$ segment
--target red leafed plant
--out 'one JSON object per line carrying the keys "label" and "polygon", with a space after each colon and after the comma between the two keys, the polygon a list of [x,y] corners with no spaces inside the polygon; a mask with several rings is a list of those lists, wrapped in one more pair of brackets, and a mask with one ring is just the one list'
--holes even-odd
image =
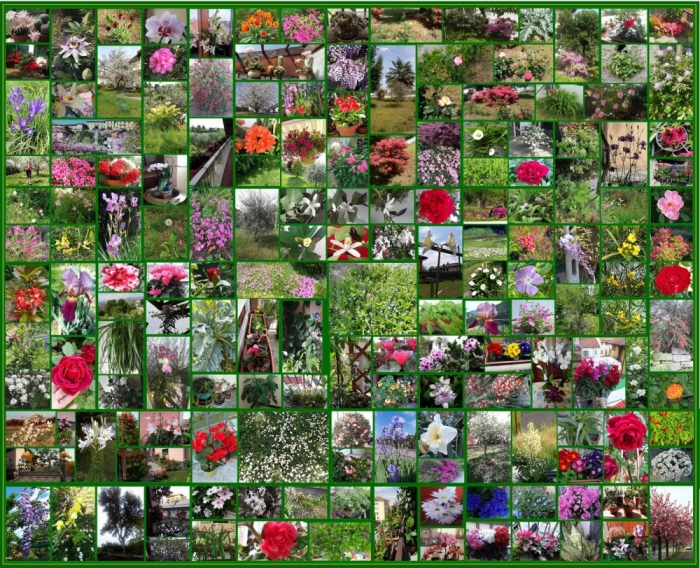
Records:
{"label": "red leafed plant", "polygon": [[372,144],[370,152],[370,165],[372,169],[372,173],[383,179],[387,180],[402,173],[408,164],[409,159],[409,155],[406,149],[408,144],[402,139],[383,139]]}

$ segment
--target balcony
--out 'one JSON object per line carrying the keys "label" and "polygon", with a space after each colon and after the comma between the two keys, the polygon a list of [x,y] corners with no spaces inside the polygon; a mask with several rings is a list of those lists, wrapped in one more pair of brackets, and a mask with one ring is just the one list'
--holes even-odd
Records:
{"label": "balcony", "polygon": [[233,167],[232,144],[232,139],[230,136],[226,141],[206,163],[201,167],[190,181],[190,186],[197,187],[232,187],[233,183],[233,178],[232,171]]}

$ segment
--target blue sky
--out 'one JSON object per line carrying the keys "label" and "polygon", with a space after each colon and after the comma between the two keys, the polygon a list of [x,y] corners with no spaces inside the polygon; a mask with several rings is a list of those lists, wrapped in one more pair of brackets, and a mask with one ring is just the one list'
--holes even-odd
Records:
{"label": "blue sky", "polygon": [[380,434],[383,426],[388,426],[394,416],[400,416],[405,420],[404,429],[407,434],[415,434],[416,430],[416,415],[412,412],[390,411],[381,411],[375,413],[375,436]]}
{"label": "blue sky", "polygon": [[399,58],[403,61],[410,61],[414,73],[416,70],[416,53],[415,46],[392,46],[384,45],[377,47],[378,55],[383,56],[383,68],[384,72],[382,77],[381,86],[386,88],[386,74],[392,67],[391,62]]}
{"label": "blue sky", "polygon": [[[432,239],[435,243],[442,244],[447,242],[449,237],[449,233],[452,233],[458,246],[462,249],[462,228],[455,226],[431,226],[429,227],[419,227],[419,254],[422,254],[422,242],[430,230],[432,233]],[[426,268],[437,265],[437,261],[438,253],[433,250],[429,250],[424,255],[428,257],[423,263],[423,267]],[[441,265],[457,262],[458,258],[448,254],[441,254]]]}

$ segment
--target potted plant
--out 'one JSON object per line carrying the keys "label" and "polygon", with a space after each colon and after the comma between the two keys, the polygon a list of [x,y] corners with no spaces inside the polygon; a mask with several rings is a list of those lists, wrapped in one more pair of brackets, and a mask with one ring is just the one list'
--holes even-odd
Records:
{"label": "potted plant", "polygon": [[190,157],[190,181],[194,177],[204,164],[209,160],[209,156],[204,153],[199,153],[195,154]]}
{"label": "potted plant", "polygon": [[341,137],[342,136],[354,136],[356,131],[366,117],[364,105],[360,104],[357,98],[351,95],[344,97],[340,96],[335,99],[335,103],[331,110],[331,117]]}
{"label": "potted plant", "polygon": [[267,335],[262,335],[251,333],[246,336],[246,341],[240,367],[240,371],[255,372],[270,372],[274,371],[272,361]]}
{"label": "potted plant", "polygon": [[263,377],[252,376],[245,379],[241,395],[241,399],[249,403],[251,408],[262,407],[277,407],[276,400],[276,394],[279,389],[279,387],[275,381],[275,376],[270,374]]}
{"label": "potted plant", "polygon": [[28,41],[29,32],[34,30],[34,18],[24,10],[17,12],[11,10],[6,13],[7,19],[7,24],[10,29],[10,36],[13,42],[19,43]]}
{"label": "potted plant", "polygon": [[656,141],[659,147],[666,151],[674,152],[685,149],[688,139],[687,132],[683,125],[674,126],[665,124],[656,132]]}
{"label": "potted plant", "polygon": [[296,59],[297,67],[296,72],[299,79],[310,79],[313,75],[313,70],[312,66],[313,58],[311,51],[306,51],[302,53],[303,58]]}
{"label": "potted plant", "polygon": [[165,163],[154,163],[148,167],[147,171],[151,173],[155,172],[158,177],[158,184],[154,194],[157,197],[168,198],[172,196],[173,190],[171,180],[172,170],[169,164]]}
{"label": "potted plant", "polygon": [[201,377],[195,379],[193,382],[193,404],[197,407],[211,407],[213,403],[215,385],[215,381],[207,377]]}
{"label": "potted plant", "polygon": [[277,66],[271,65],[268,66],[268,74],[280,80],[285,74],[285,69],[283,64],[284,60],[284,56],[277,56]]}
{"label": "potted plant", "polygon": [[231,427],[223,421],[208,428],[208,431],[203,431],[197,432],[193,441],[192,446],[196,457],[200,467],[206,476],[211,477],[215,475],[216,469],[226,464],[233,458],[237,448],[237,441],[235,433]]}
{"label": "potted plant", "polygon": [[616,487],[611,487],[605,489],[605,503],[608,508],[609,512],[614,516],[616,516],[619,510],[621,497],[620,489]]}
{"label": "potted plant", "polygon": [[363,30],[367,28],[367,23],[366,19],[360,16],[353,10],[346,11],[342,10],[331,15],[330,20],[330,28],[338,39],[342,41],[353,41]]}
{"label": "potted plant", "polygon": [[99,173],[105,177],[105,185],[112,187],[119,187],[133,184],[139,180],[141,176],[140,170],[135,163],[128,159],[124,158],[117,158],[111,161],[101,161],[98,166]]}
{"label": "potted plant", "polygon": [[49,41],[49,19],[50,19],[48,14],[40,14],[34,22],[35,30],[39,32],[39,38],[37,42],[44,43]]}
{"label": "potted plant", "polygon": [[251,317],[249,322],[248,331],[249,334],[257,334],[261,336],[266,335],[267,331],[264,319],[264,313],[251,313]]}
{"label": "potted plant", "polygon": [[247,73],[248,77],[254,79],[260,78],[261,74],[266,70],[259,58],[253,57],[252,52],[248,52],[248,56],[245,62],[245,66]]}

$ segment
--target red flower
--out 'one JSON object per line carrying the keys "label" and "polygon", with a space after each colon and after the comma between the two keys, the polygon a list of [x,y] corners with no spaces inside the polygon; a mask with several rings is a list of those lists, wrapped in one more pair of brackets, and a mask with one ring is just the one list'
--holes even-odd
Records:
{"label": "red flower", "polygon": [[450,215],[454,212],[455,204],[452,198],[448,192],[442,189],[434,189],[422,192],[419,199],[420,205],[419,215],[425,218],[432,223],[439,224],[444,222],[449,219]]}
{"label": "red flower", "polygon": [[409,349],[415,351],[417,348],[417,340],[414,338],[410,338],[406,340],[406,343]]}
{"label": "red flower", "polygon": [[93,373],[82,355],[63,356],[57,365],[52,368],[52,382],[66,394],[70,396],[79,394],[87,389],[91,385],[93,378]]}
{"label": "red flower", "polygon": [[89,366],[95,363],[95,345],[85,345],[80,349],[82,357]]}
{"label": "red flower", "polygon": [[604,477],[606,480],[610,479],[617,474],[619,470],[616,461],[608,455],[605,455],[604,460]]}
{"label": "red flower", "polygon": [[510,530],[508,527],[498,526],[494,528],[495,536],[495,542],[496,546],[503,548],[508,547],[510,543]]}
{"label": "red flower", "polygon": [[662,294],[670,296],[678,293],[682,293],[689,288],[691,280],[690,272],[681,265],[667,265],[660,270],[655,280],[656,287]]}
{"label": "red flower", "polygon": [[393,352],[393,359],[402,367],[412,355],[409,351],[398,350]]}
{"label": "red flower", "polygon": [[623,27],[626,29],[631,29],[635,24],[636,20],[634,16],[633,16],[623,22]]}
{"label": "red flower", "polygon": [[207,278],[208,276],[209,281],[213,282],[215,277],[218,281],[219,278],[220,280],[220,269],[216,268],[210,268],[206,270]]}
{"label": "red flower", "polygon": [[394,347],[393,343],[389,340],[384,340],[380,342],[381,346],[388,351],[393,351]]}
{"label": "red flower", "polygon": [[494,344],[489,344],[487,347],[487,352],[489,355],[493,354],[497,356],[501,356],[503,353],[503,348],[501,344],[493,343]]}
{"label": "red flower", "polygon": [[620,450],[635,450],[641,448],[644,443],[644,439],[647,433],[647,426],[633,413],[627,413],[621,416],[612,416],[608,421],[607,434],[611,444],[616,448]]}
{"label": "red flower", "polygon": [[287,558],[290,554],[292,548],[296,545],[298,533],[293,524],[286,522],[267,522],[263,528],[262,534],[263,540],[261,546],[261,551],[266,555],[269,560],[276,560],[282,558]]}
{"label": "red flower", "polygon": [[548,175],[550,171],[548,166],[534,160],[521,163],[516,169],[516,175],[518,180],[529,185],[540,185],[544,177]]}

